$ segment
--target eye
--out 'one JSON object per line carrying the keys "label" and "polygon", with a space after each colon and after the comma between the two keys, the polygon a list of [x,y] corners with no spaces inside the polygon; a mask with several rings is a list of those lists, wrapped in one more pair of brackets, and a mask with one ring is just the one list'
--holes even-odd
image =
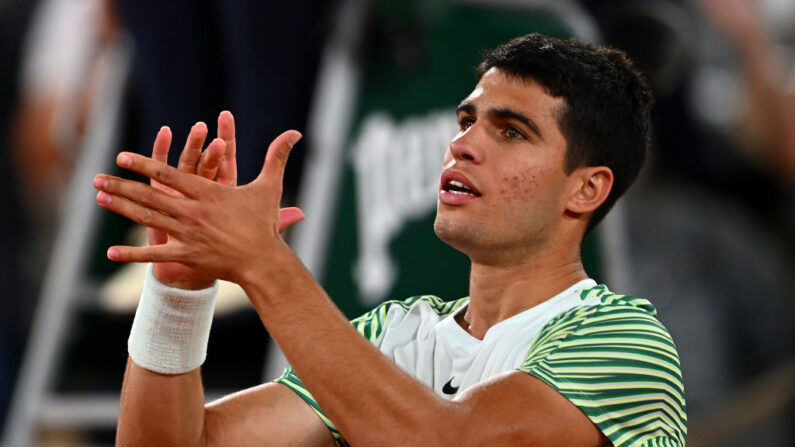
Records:
{"label": "eye", "polygon": [[467,129],[473,125],[475,121],[475,118],[471,116],[464,116],[459,119],[459,126],[462,131]]}
{"label": "eye", "polygon": [[506,138],[511,139],[522,139],[520,140],[526,139],[523,133],[516,128],[512,126],[510,126],[505,129],[504,134]]}

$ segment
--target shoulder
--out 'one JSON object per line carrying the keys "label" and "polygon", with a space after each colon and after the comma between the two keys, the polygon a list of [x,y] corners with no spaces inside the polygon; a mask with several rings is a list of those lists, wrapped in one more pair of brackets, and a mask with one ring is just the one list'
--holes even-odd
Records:
{"label": "shoulder", "polygon": [[546,324],[533,344],[533,348],[540,348],[546,345],[556,344],[566,340],[585,338],[592,339],[611,334],[620,334],[624,336],[646,338],[653,335],[675,352],[675,348],[668,332],[656,317],[657,311],[649,300],[639,297],[618,294],[611,292],[602,284],[580,290],[580,304],[554,317]]}
{"label": "shoulder", "polygon": [[602,284],[581,291],[582,304],[558,315],[547,323],[531,346],[526,363],[561,360],[560,355],[564,352],[576,352],[578,358],[605,357],[627,359],[637,355],[651,356],[660,360],[646,359],[653,363],[662,363],[681,380],[679,359],[674,342],[668,331],[656,317],[656,310],[650,302],[643,298],[612,293]]}
{"label": "shoulder", "polygon": [[370,311],[351,321],[352,325],[366,338],[374,342],[386,326],[399,323],[407,318],[435,318],[440,319],[446,317],[468,301],[468,297],[450,301],[445,301],[434,295],[418,295],[402,300],[392,300],[386,301]]}
{"label": "shoulder", "polygon": [[680,362],[674,342],[666,329],[656,318],[656,310],[650,302],[643,298],[612,293],[603,284],[583,290],[581,294],[582,304],[553,318],[544,328],[532,345],[521,370],[535,376],[556,389],[583,410],[614,444],[620,446],[651,439],[658,431],[680,443],[684,442],[687,421]]}

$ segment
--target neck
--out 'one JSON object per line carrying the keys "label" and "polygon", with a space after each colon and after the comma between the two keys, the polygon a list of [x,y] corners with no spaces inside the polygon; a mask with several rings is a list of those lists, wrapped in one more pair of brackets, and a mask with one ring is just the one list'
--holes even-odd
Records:
{"label": "neck", "polygon": [[495,324],[533,307],[551,298],[577,282],[588,277],[582,265],[578,249],[575,253],[549,253],[534,256],[518,261],[499,263],[479,263],[473,259],[470,277],[470,302],[464,315],[459,318],[459,322],[470,334],[481,340],[488,329]]}

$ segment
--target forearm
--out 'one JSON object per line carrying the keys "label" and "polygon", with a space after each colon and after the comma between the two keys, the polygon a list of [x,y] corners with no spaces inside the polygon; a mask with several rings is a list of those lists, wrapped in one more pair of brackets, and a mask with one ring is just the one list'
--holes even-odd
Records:
{"label": "forearm", "polygon": [[117,446],[204,446],[204,398],[199,368],[185,374],[173,375],[166,375],[153,372],[136,365],[132,360],[128,359],[122,391],[117,438]]}
{"label": "forearm", "polygon": [[147,270],[143,291],[133,323],[128,343],[129,358],[122,391],[121,408],[118,432],[118,445],[129,445],[204,446],[204,399],[199,369],[205,358],[217,290],[217,286],[200,290],[181,290],[163,284],[154,276],[151,264]]}
{"label": "forearm", "polygon": [[[269,272],[259,276],[254,275],[243,285],[269,332],[281,347],[291,364],[322,408],[353,445],[387,445],[393,442],[402,445],[454,445],[432,437],[453,434],[453,430],[438,430],[435,420],[445,420],[448,428],[455,428],[458,413],[454,404],[437,396],[428,388],[398,368],[355,330],[292,253],[280,253],[265,271]],[[423,442],[409,442],[414,435]]]}

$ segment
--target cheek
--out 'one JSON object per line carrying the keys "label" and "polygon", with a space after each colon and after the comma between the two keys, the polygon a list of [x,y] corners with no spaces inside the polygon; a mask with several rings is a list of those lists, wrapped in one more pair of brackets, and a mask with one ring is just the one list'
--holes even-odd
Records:
{"label": "cheek", "polygon": [[507,202],[524,201],[532,197],[536,194],[538,187],[538,174],[537,170],[532,169],[505,174],[500,178],[499,185],[499,192],[500,198]]}

